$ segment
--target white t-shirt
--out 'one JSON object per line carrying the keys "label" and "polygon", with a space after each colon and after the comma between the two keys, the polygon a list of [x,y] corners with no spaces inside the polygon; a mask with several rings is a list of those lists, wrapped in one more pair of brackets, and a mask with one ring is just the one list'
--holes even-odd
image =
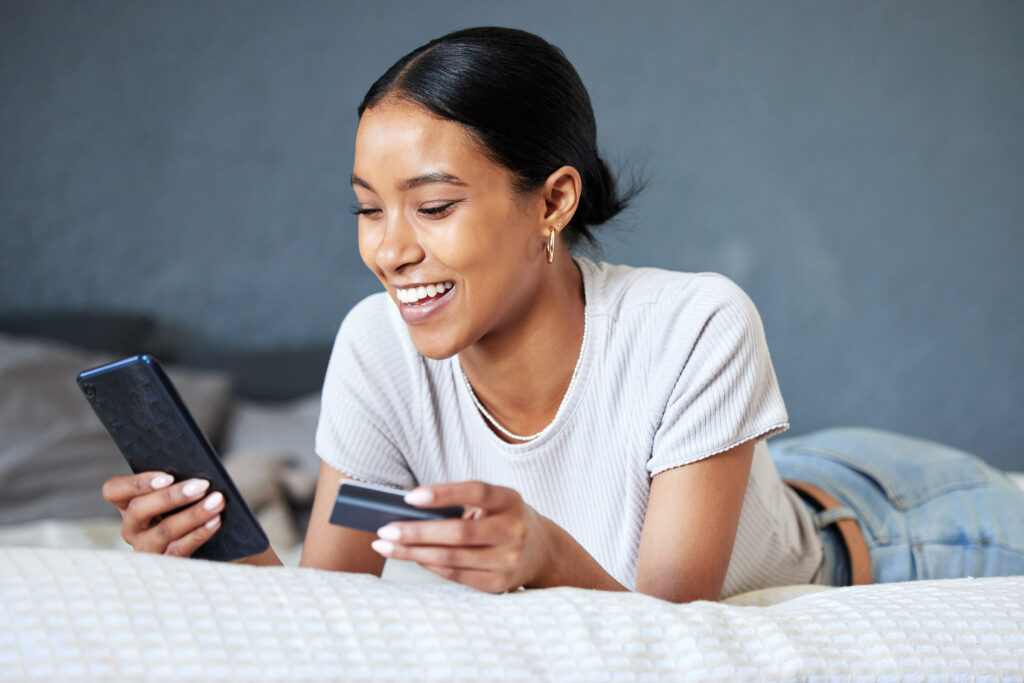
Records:
{"label": "white t-shirt", "polygon": [[[717,454],[752,439],[758,439],[736,539],[721,597],[763,587],[810,582],[822,561],[822,548],[810,515],[795,493],[780,481],[763,440],[789,426],[757,311],[745,292],[723,275],[607,265],[576,258],[583,277],[587,332],[578,373],[555,420],[530,442],[512,445],[497,438],[479,413],[466,386],[457,356],[437,362],[418,353],[394,304],[385,293],[370,296],[353,308],[340,327],[327,371],[315,451],[328,465],[357,480],[405,489],[419,484],[479,480],[516,489],[526,502],[564,528],[622,585],[635,589],[639,542],[653,475]],[[567,347],[564,352],[575,358],[581,350]]]}

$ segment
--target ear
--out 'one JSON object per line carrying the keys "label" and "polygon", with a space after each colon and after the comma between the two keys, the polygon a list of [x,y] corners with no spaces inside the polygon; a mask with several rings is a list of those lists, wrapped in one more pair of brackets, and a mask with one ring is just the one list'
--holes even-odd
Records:
{"label": "ear", "polygon": [[545,182],[542,191],[545,204],[544,226],[545,238],[550,229],[554,227],[558,232],[570,222],[578,206],[582,190],[582,186],[580,174],[573,166],[563,166],[552,173]]}

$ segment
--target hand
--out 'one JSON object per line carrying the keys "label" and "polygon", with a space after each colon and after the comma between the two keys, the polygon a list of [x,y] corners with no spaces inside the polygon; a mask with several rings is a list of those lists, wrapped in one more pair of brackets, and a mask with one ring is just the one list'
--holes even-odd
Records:
{"label": "hand", "polygon": [[457,483],[419,487],[406,495],[406,502],[425,508],[463,505],[466,511],[463,518],[432,521],[395,522],[381,528],[371,547],[379,553],[390,558],[413,561],[442,577],[489,592],[498,593],[532,583],[549,563],[550,557],[546,519],[525,503],[515,490],[479,482]]}
{"label": "hand", "polygon": [[157,553],[183,557],[190,555],[217,532],[221,522],[220,513],[224,507],[224,496],[217,491],[204,497],[210,482],[200,479],[191,479],[175,484],[171,476],[161,472],[146,472],[133,475],[113,477],[105,482],[102,489],[103,497],[118,508],[122,516],[122,538],[137,551]]}

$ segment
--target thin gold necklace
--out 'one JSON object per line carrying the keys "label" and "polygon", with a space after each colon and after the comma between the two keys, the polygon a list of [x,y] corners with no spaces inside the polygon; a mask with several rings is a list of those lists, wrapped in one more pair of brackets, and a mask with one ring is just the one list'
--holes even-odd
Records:
{"label": "thin gold necklace", "polygon": [[475,405],[480,412],[492,426],[505,436],[518,441],[525,442],[532,441],[538,437],[552,424],[557,420],[565,404],[566,397],[571,393],[580,369],[588,336],[588,320],[586,306],[584,312],[584,329],[579,353],[568,388],[563,396],[552,422],[537,433],[529,436],[524,436],[513,433],[500,424],[486,409],[478,398],[473,389],[464,370],[462,370],[462,375],[470,395]]}

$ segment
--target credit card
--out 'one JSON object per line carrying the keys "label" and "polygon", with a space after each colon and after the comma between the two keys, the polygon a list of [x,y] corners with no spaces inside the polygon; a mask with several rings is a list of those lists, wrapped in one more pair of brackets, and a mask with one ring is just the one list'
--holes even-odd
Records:
{"label": "credit card", "polygon": [[346,481],[341,484],[329,521],[333,524],[375,533],[380,528],[392,522],[405,521],[431,520],[462,517],[464,510],[463,506],[457,506],[434,508],[422,508],[411,505],[404,501],[405,491]]}

